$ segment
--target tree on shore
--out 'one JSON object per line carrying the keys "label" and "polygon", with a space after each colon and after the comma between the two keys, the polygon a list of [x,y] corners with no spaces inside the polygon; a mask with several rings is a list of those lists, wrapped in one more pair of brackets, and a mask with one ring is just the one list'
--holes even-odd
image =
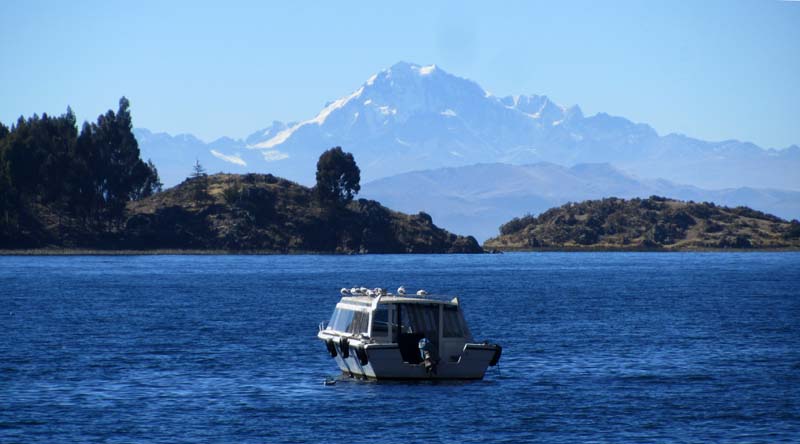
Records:
{"label": "tree on shore", "polygon": [[[13,189],[11,185],[8,162],[4,158],[4,152],[3,147],[5,146],[3,140],[9,135],[9,129],[0,122],[0,229],[2,229],[9,226],[11,222],[13,203],[12,197]],[[2,238],[2,232],[0,231],[0,238]]]}
{"label": "tree on shore", "polygon": [[[142,186],[138,191],[134,200],[145,198],[162,191],[163,185],[158,174],[158,170],[152,160],[148,159],[145,165],[152,173],[146,176],[145,180]],[[140,174],[145,174],[145,170],[141,170]]]}
{"label": "tree on shore", "polygon": [[319,158],[317,165],[315,194],[321,202],[333,205],[347,205],[360,190],[360,170],[356,163],[352,154],[344,152],[341,147],[334,147],[324,152]]}
{"label": "tree on shore", "polygon": [[208,186],[208,177],[205,168],[200,164],[199,159],[196,159],[196,163],[192,168],[192,172],[189,178],[192,184],[193,199],[197,202],[204,202],[209,199]]}

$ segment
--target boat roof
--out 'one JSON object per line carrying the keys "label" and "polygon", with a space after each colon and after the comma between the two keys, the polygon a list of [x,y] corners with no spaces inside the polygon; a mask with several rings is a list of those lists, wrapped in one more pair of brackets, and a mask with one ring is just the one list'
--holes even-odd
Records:
{"label": "boat roof", "polygon": [[[394,303],[428,304],[443,305],[447,305],[458,306],[458,298],[439,295],[427,295],[423,296],[403,295],[397,295],[389,294],[381,296],[379,303],[383,304]],[[341,298],[340,303],[347,303],[355,305],[368,306],[372,306],[377,296],[357,295],[359,296],[345,296]]]}

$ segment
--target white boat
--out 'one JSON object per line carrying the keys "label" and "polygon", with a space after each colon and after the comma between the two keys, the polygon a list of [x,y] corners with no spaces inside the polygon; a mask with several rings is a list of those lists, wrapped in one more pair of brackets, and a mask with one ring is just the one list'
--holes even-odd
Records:
{"label": "white boat", "polygon": [[458,298],[446,299],[427,295],[422,289],[415,295],[406,295],[402,286],[396,295],[381,289],[370,290],[362,287],[341,290],[342,295],[329,322],[320,324],[318,336],[326,345],[328,352],[345,375],[373,379],[483,379],[487,367],[498,364],[503,348],[496,344],[474,342],[464,318]]}

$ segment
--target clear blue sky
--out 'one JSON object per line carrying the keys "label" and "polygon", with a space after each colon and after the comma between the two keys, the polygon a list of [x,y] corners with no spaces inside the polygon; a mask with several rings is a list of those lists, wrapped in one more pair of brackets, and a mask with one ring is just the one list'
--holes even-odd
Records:
{"label": "clear blue sky", "polygon": [[277,120],[299,120],[313,117],[325,103],[353,91],[372,74],[401,60],[423,64],[435,63],[451,73],[470,78],[497,95],[528,93],[546,94],[563,105],[579,104],[587,114],[604,111],[653,125],[659,133],[678,132],[710,140],[735,138],[774,148],[800,143],[800,2],[763,1],[609,2],[495,2],[475,3],[455,2],[241,2],[233,1],[206,3],[196,1],[0,2],[0,121],[9,124],[21,114],[60,113],[70,104],[81,120],[94,118],[126,95],[131,101],[135,126],[173,133],[192,133],[208,141],[220,136],[242,137]]}

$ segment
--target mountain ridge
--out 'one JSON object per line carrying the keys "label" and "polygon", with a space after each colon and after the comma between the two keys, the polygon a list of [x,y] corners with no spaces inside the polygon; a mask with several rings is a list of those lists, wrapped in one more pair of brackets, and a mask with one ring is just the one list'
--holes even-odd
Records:
{"label": "mountain ridge", "polygon": [[[583,163],[607,162],[645,178],[661,178],[705,188],[763,187],[800,190],[800,147],[793,145],[783,149],[764,149],[753,143],[731,139],[710,142],[677,133],[661,135],[649,125],[601,112],[586,117],[578,105],[568,107],[557,103],[545,95],[519,95],[499,97],[488,92],[475,82],[449,73],[437,65],[422,65],[400,62],[373,75],[353,91],[329,103],[309,119],[286,123],[277,121],[240,139],[222,138],[206,143],[191,136],[177,136],[177,140],[148,137],[145,129],[138,129],[143,156],[154,160],[168,185],[179,182],[196,158],[207,163],[210,171],[235,172],[270,172],[308,185],[313,183],[313,166],[320,152],[333,146],[342,146],[357,157],[364,168],[366,181],[427,168],[453,167],[490,162],[525,164],[545,161],[567,166]],[[167,155],[176,146],[188,147],[182,159]],[[221,155],[211,155],[212,149]]]}

